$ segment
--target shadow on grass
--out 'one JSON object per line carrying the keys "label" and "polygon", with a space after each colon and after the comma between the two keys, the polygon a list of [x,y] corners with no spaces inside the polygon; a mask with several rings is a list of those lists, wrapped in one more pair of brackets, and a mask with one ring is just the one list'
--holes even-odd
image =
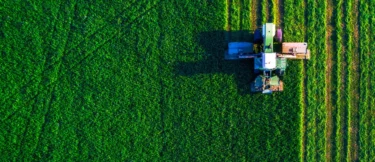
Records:
{"label": "shadow on grass", "polygon": [[[229,32],[225,31],[219,31],[203,32],[197,35],[197,42],[204,48],[205,52],[206,59],[198,62],[179,62],[176,66],[176,70],[178,75],[189,76],[193,76],[199,74],[213,74],[217,73],[232,74],[235,76],[237,84],[239,94],[243,95],[250,94],[250,83],[255,79],[255,75],[253,73],[253,59],[239,60],[224,60],[224,53],[228,46],[228,42],[241,41],[252,42],[253,38],[253,31],[247,30],[243,30],[239,31],[233,31]],[[194,57],[194,54],[189,54],[193,57]]]}

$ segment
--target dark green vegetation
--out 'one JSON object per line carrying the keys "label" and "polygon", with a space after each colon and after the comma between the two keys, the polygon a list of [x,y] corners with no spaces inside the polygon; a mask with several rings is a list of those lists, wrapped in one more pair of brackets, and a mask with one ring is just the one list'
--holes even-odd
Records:
{"label": "dark green vegetation", "polygon": [[[165,0],[146,1],[126,0],[122,1],[86,3],[75,1],[34,2],[30,1],[7,1],[0,5],[1,94],[0,99],[0,161],[64,161],[68,160],[79,161],[95,160],[102,161],[199,161],[356,161],[374,161],[375,154],[374,105],[374,94],[371,88],[375,83],[373,78],[375,69],[371,64],[374,59],[375,1],[371,0],[360,1],[354,0],[266,0],[203,0],[197,1],[181,0],[177,1]],[[251,32],[267,20],[271,21],[284,28],[284,41],[308,41],[311,52],[311,61],[290,61],[284,80],[285,84],[283,92],[270,95],[250,94],[250,83],[254,77],[252,70],[252,61],[224,61],[223,54],[228,41],[252,41]]]}

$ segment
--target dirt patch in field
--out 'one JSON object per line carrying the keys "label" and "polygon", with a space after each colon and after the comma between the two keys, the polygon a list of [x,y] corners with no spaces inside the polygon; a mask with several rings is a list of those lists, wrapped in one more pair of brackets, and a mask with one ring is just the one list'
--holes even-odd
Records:
{"label": "dirt patch in field", "polygon": [[326,45],[327,57],[326,62],[327,66],[325,79],[326,87],[326,97],[325,99],[327,116],[326,119],[326,161],[332,161],[332,134],[333,130],[332,113],[332,95],[331,97],[332,89],[331,84],[332,80],[331,75],[332,77],[331,71],[332,73],[332,49],[333,51],[332,40],[333,20],[332,21],[333,9],[333,2],[332,0],[328,0],[327,4],[326,27]]}
{"label": "dirt patch in field", "polygon": [[282,26],[284,26],[283,22],[284,8],[284,0],[276,0],[276,4],[278,7],[278,12],[276,18],[277,16],[277,21],[276,21],[278,26],[284,27]]}
{"label": "dirt patch in field", "polygon": [[358,83],[360,78],[359,63],[359,21],[358,23],[359,13],[358,7],[359,3],[358,0],[355,0],[353,6],[353,12],[348,11],[350,12],[347,13],[352,13],[351,16],[353,18],[354,22],[353,36],[354,48],[352,56],[352,65],[350,70],[352,71],[351,80],[352,83],[351,86],[350,94],[352,99],[351,100],[351,110],[349,110],[351,115],[350,118],[351,119],[350,124],[349,133],[350,139],[349,148],[350,150],[348,151],[349,155],[349,161],[358,161],[358,150],[359,136],[358,132],[359,120],[358,110],[359,104],[359,84],[355,84]]}

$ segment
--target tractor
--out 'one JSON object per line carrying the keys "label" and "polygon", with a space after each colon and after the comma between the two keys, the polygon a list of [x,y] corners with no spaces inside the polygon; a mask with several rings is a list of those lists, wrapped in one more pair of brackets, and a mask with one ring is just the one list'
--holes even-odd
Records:
{"label": "tractor", "polygon": [[[253,43],[247,42],[228,42],[228,48],[225,52],[225,60],[254,59],[254,72],[257,76],[250,86],[251,92],[261,92],[264,94],[270,94],[275,91],[283,91],[283,82],[281,78],[285,73],[287,65],[287,59],[295,59],[310,60],[310,52],[307,48],[307,42],[282,42],[282,28],[276,28],[275,24],[271,23],[265,23],[259,28],[254,31],[254,38]],[[275,46],[281,47],[281,51],[275,51]]]}

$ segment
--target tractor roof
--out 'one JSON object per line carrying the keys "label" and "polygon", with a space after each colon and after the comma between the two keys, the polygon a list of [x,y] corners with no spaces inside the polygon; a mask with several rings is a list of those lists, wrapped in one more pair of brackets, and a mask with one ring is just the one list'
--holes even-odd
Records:
{"label": "tractor roof", "polygon": [[265,24],[264,24],[262,29],[262,33],[264,40],[264,51],[265,53],[269,53],[273,52],[273,38],[275,35],[275,24],[271,23],[267,23]]}
{"label": "tractor roof", "polygon": [[262,68],[265,69],[272,69],[276,68],[276,53],[262,53]]}

